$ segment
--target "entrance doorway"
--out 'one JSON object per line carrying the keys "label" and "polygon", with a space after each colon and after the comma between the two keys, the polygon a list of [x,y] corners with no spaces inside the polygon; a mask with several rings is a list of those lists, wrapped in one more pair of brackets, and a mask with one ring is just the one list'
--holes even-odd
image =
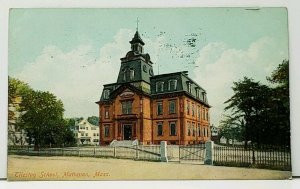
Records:
{"label": "entrance doorway", "polygon": [[131,140],[132,138],[132,126],[130,125],[123,125],[124,133],[123,131],[124,135],[124,140]]}

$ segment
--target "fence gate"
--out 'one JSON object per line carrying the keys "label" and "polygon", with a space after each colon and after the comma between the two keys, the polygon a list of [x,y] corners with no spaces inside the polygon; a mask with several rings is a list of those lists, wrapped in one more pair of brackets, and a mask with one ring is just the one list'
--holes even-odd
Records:
{"label": "fence gate", "polygon": [[182,162],[192,162],[202,164],[204,164],[205,154],[205,144],[196,144],[198,145],[193,145],[179,146],[179,161]]}

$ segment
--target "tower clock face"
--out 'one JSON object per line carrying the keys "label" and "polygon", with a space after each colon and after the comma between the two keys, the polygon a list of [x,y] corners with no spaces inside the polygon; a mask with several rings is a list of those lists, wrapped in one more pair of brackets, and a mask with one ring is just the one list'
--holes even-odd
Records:
{"label": "tower clock face", "polygon": [[147,66],[145,65],[143,65],[143,71],[146,72],[147,72]]}

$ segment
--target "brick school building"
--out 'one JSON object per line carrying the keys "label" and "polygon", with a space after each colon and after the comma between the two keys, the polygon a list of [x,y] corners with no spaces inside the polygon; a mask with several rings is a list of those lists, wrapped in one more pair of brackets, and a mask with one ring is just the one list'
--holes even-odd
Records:
{"label": "brick school building", "polygon": [[158,75],[154,75],[152,64],[149,54],[144,53],[143,47],[145,44],[137,31],[130,42],[131,49],[121,61],[119,73],[116,83],[105,84],[100,99],[97,103],[99,105],[100,145],[107,145],[114,140],[122,141],[125,140],[138,140],[140,144],[158,144],[162,141],[166,141],[170,144],[179,144],[181,145],[202,143],[210,139],[210,131],[209,112],[210,106],[208,103],[206,91],[190,78],[188,77],[188,73],[184,71]]}

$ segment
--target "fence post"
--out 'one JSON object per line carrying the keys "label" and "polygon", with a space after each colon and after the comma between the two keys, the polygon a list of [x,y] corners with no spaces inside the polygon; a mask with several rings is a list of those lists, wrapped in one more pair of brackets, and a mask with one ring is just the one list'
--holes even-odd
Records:
{"label": "fence post", "polygon": [[139,159],[139,150],[138,152],[139,148],[137,144],[136,146],[136,150],[135,148],[136,152],[136,159]]}
{"label": "fence post", "polygon": [[205,150],[206,150],[204,163],[207,165],[213,165],[214,157],[214,142],[212,141],[207,141],[205,144]]}
{"label": "fence post", "polygon": [[64,156],[64,143],[62,146],[62,156]]}
{"label": "fence post", "polygon": [[114,146],[114,152],[113,150],[114,154],[114,157],[116,157],[116,146]]}
{"label": "fence post", "polygon": [[80,150],[79,145],[77,149],[78,151],[78,155],[80,158]]}
{"label": "fence post", "polygon": [[167,153],[167,142],[165,141],[161,141],[160,146],[161,161],[164,162],[168,162]]}

